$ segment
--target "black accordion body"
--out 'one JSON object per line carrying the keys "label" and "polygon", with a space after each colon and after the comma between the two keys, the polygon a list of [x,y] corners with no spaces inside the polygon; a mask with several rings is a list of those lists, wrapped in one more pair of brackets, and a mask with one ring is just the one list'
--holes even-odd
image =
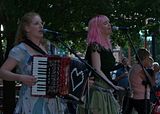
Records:
{"label": "black accordion body", "polygon": [[31,95],[36,96],[53,97],[58,96],[72,100],[81,101],[83,96],[84,96],[85,90],[86,92],[87,79],[90,73],[85,64],[80,61],[76,59],[72,59],[69,57],[51,56],[35,55],[33,56],[32,71],[32,75],[34,75],[37,79],[37,83],[33,86],[31,88]]}

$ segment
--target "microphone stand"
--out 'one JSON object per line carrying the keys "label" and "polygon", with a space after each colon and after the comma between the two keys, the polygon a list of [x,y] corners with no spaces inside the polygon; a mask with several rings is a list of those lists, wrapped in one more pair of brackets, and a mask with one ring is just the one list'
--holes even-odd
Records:
{"label": "microphone stand", "polygon": [[95,75],[99,77],[103,80],[110,86],[115,90],[117,89],[109,83],[107,83],[109,82],[105,80],[96,70],[97,69],[95,69],[89,64],[75,53],[76,52],[72,50],[74,49],[72,49],[64,43],[61,39],[62,38],[60,38],[56,36],[57,41],[58,41],[66,48],[73,54],[76,56],[74,57],[77,57],[80,61],[86,65],[87,69],[91,70],[94,74],[97,74]]}
{"label": "microphone stand", "polygon": [[[141,65],[142,69],[146,77],[146,80],[147,82],[145,82],[144,86],[145,85],[145,94],[144,94],[144,98],[145,98],[145,114],[149,114],[147,113],[147,86],[149,84],[150,87],[152,87],[153,86],[153,83],[151,82],[152,79],[151,78],[150,76],[145,69],[141,61],[139,55],[137,54],[136,50],[132,42],[131,38],[128,32],[126,32],[127,33],[127,38],[128,38],[129,42],[131,44],[131,46],[133,49],[135,53],[135,54],[140,65]],[[149,83],[148,83],[149,82]]]}
{"label": "microphone stand", "polygon": [[[60,37],[57,36],[59,35],[55,35],[54,33],[51,35],[55,36],[56,40],[58,41],[66,48],[73,54],[76,56],[74,57],[77,57],[80,61],[86,65],[87,69],[91,70],[94,75],[95,73],[95,76],[99,77],[106,82],[109,86],[115,90],[118,90],[116,88],[107,81],[104,79],[105,78],[101,76],[96,70],[97,69],[95,69],[89,64],[84,60],[78,56],[75,52],[76,51],[72,51],[74,50],[72,49],[62,41]],[[89,89],[87,89],[87,101],[88,103],[89,93]],[[87,103],[87,109],[88,107],[87,112],[87,114],[89,114],[89,107]],[[89,84],[88,87],[86,88],[89,88]]]}

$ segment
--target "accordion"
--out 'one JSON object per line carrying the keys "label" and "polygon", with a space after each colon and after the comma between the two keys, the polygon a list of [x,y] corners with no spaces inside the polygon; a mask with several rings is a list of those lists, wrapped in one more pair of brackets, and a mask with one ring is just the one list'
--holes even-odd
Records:
{"label": "accordion", "polygon": [[32,75],[34,75],[37,79],[37,83],[33,86],[31,88],[31,95],[36,96],[53,97],[58,96],[72,100],[81,101],[82,101],[82,97],[83,97],[86,90],[87,80],[88,77],[90,73],[85,64],[80,61],[76,59],[72,59],[69,57],[51,56],[35,55],[33,56],[32,69]]}

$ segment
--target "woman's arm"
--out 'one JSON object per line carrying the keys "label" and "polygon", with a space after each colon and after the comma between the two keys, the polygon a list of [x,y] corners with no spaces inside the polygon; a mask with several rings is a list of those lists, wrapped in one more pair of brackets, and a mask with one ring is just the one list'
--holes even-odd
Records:
{"label": "woman's arm", "polygon": [[19,81],[23,82],[23,83],[28,85],[31,86],[35,84],[36,80],[36,78],[32,76],[19,74],[11,72],[16,66],[18,63],[19,62],[12,58],[7,58],[7,59],[1,67],[0,70],[0,78],[7,81]]}

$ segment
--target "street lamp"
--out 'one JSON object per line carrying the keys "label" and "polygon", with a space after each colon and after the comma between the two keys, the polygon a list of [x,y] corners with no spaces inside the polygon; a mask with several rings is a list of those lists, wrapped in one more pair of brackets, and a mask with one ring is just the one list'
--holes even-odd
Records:
{"label": "street lamp", "polygon": [[3,37],[2,31],[3,33],[4,30],[3,25],[1,23],[0,30],[1,37]]}

